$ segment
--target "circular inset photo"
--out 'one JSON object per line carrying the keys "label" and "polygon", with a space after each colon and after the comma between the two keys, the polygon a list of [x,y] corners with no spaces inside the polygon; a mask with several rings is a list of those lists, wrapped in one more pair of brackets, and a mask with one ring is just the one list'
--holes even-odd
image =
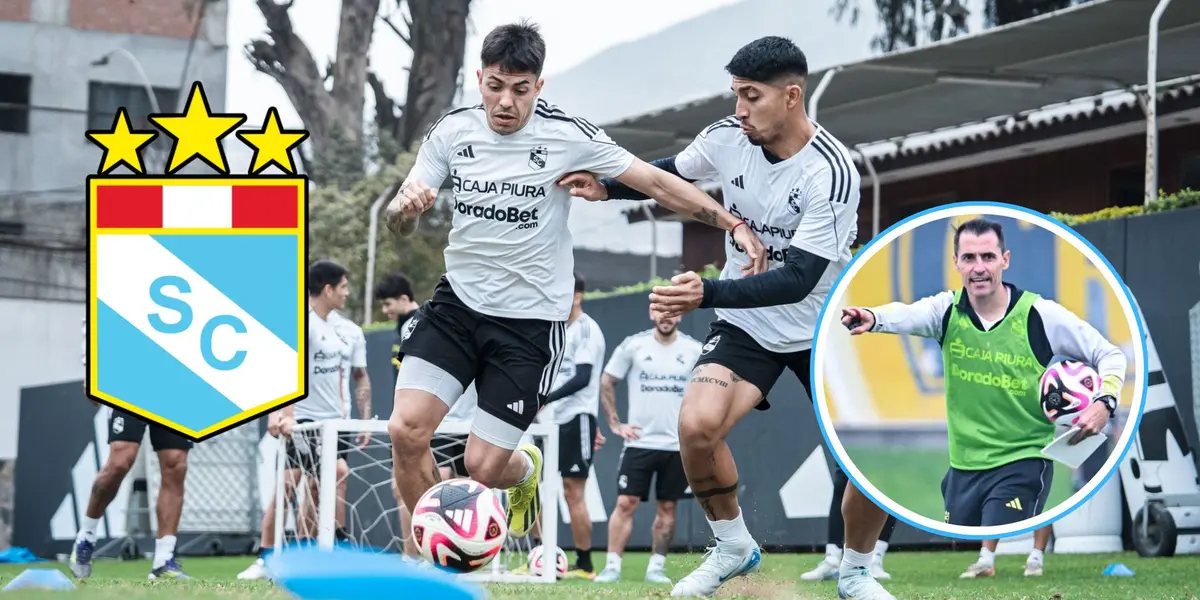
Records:
{"label": "circular inset photo", "polygon": [[966,202],[921,212],[891,227],[862,247],[834,285],[818,321],[812,356],[813,389],[819,424],[835,459],[859,489],[900,520],[931,533],[962,539],[995,540],[1043,529],[1087,501],[1118,469],[1142,415],[1147,382],[1144,324],[1133,297],[1112,266],[1088,241],[1056,220],[1022,207],[992,202]]}

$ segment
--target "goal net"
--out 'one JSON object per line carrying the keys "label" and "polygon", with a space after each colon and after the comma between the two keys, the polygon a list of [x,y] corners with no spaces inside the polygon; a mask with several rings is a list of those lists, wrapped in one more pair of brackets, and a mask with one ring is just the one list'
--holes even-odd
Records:
{"label": "goal net", "polygon": [[[403,553],[411,531],[403,518],[392,484],[392,456],[386,421],[339,419],[296,425],[292,435],[298,455],[315,457],[317,476],[306,474],[304,469],[287,470],[286,444],[280,442],[275,459],[275,490],[288,489],[288,494],[275,494],[274,551],[286,552],[289,547],[314,543],[321,549],[330,550],[337,546],[384,553]],[[542,511],[540,516],[541,546],[546,557],[555,557],[557,549],[558,496],[558,428],[535,422],[527,431],[527,437],[539,441],[545,458],[541,485]],[[457,576],[471,581],[512,583],[557,581],[553,566],[537,574],[528,569],[528,558],[533,546],[531,534],[520,538],[507,537],[500,553],[482,570]],[[439,468],[461,468],[466,445],[440,436],[460,436],[461,440],[470,432],[470,421],[445,421],[438,427],[431,449]],[[342,459],[346,462],[340,477],[337,469]],[[497,490],[506,504],[505,491]],[[553,558],[543,563],[555,565]]]}

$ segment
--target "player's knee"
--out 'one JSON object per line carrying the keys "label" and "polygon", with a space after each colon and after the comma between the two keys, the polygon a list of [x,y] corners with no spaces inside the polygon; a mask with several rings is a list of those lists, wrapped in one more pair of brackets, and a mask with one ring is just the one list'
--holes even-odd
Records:
{"label": "player's knee", "polygon": [[412,455],[420,453],[426,450],[433,433],[433,428],[414,419],[408,418],[402,414],[393,414],[388,423],[388,431],[391,442],[395,450],[405,455]]}
{"label": "player's knee", "polygon": [[676,501],[672,500],[664,500],[658,502],[656,515],[656,519],[673,523],[676,515]]}
{"label": "player's knee", "polygon": [[137,457],[137,445],[131,449],[123,448],[115,448],[111,449],[109,456],[102,470],[102,475],[114,477],[124,477],[132,467]]}
{"label": "player's knee", "polygon": [[164,484],[173,485],[182,485],[186,475],[187,468],[186,453],[182,451],[163,451],[159,453],[159,459],[160,467]]}
{"label": "player's knee", "polygon": [[495,483],[501,479],[507,465],[507,458],[502,459],[483,452],[471,452],[469,448],[464,458],[467,471],[472,479],[488,487],[496,487]]}
{"label": "player's knee", "polygon": [[631,517],[635,511],[640,502],[640,498],[629,495],[619,495],[616,506],[616,511],[620,514],[627,517]]}
{"label": "player's knee", "polygon": [[706,410],[706,406],[702,404],[694,404],[691,410],[681,410],[679,417],[679,437],[681,445],[693,448],[706,448],[715,446],[719,439],[719,430],[723,420],[721,415],[714,414],[714,411]]}

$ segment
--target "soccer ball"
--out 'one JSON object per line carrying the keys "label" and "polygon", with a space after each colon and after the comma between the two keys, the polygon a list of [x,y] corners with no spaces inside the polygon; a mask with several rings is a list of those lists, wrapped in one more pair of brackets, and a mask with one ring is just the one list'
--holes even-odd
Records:
{"label": "soccer ball", "polygon": [[476,570],[488,564],[500,551],[507,534],[506,514],[498,494],[490,488],[470,479],[460,478],[437,483],[420,498],[412,513],[411,533],[421,556],[434,564],[455,572],[464,573]]}
{"label": "soccer ball", "polygon": [[[528,561],[528,567],[531,574],[540,576],[545,563],[544,558],[544,546],[538,545],[532,548],[529,554]],[[568,558],[564,550],[556,547],[556,568],[557,572],[556,576],[560,579],[565,575],[568,569]]]}
{"label": "soccer ball", "polygon": [[1100,390],[1100,377],[1092,367],[1079,361],[1065,360],[1048,367],[1040,379],[1041,405],[1046,418],[1054,423],[1065,417],[1071,417],[1070,422],[1073,423],[1076,416],[1087,408]]}

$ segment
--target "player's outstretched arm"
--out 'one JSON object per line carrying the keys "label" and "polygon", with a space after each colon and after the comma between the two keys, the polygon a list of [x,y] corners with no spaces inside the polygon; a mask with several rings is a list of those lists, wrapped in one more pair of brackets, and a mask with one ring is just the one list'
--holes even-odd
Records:
{"label": "player's outstretched arm", "polygon": [[954,292],[945,291],[936,295],[922,298],[910,304],[895,302],[871,308],[849,308],[843,310],[843,323],[849,325],[845,319],[847,311],[866,311],[854,315],[860,324],[851,330],[853,334],[858,327],[864,326],[859,333],[871,332],[916,335],[940,340],[943,335],[943,321],[954,300]]}
{"label": "player's outstretched arm", "polygon": [[[594,174],[586,172],[572,172],[560,179],[559,184],[570,188],[571,195],[591,201],[602,201],[614,199],[623,200],[648,200],[650,196],[613,178],[597,178]],[[696,180],[681,176],[675,165],[675,155],[650,161],[648,164],[689,182]]]}
{"label": "player's outstretched arm", "polygon": [[615,179],[647,195],[674,212],[685,215],[708,225],[730,232],[734,238],[745,250],[750,262],[746,271],[751,274],[765,272],[767,264],[765,250],[760,240],[741,219],[736,217],[705,192],[677,176],[655,167],[639,159],[635,159],[630,167]]}

